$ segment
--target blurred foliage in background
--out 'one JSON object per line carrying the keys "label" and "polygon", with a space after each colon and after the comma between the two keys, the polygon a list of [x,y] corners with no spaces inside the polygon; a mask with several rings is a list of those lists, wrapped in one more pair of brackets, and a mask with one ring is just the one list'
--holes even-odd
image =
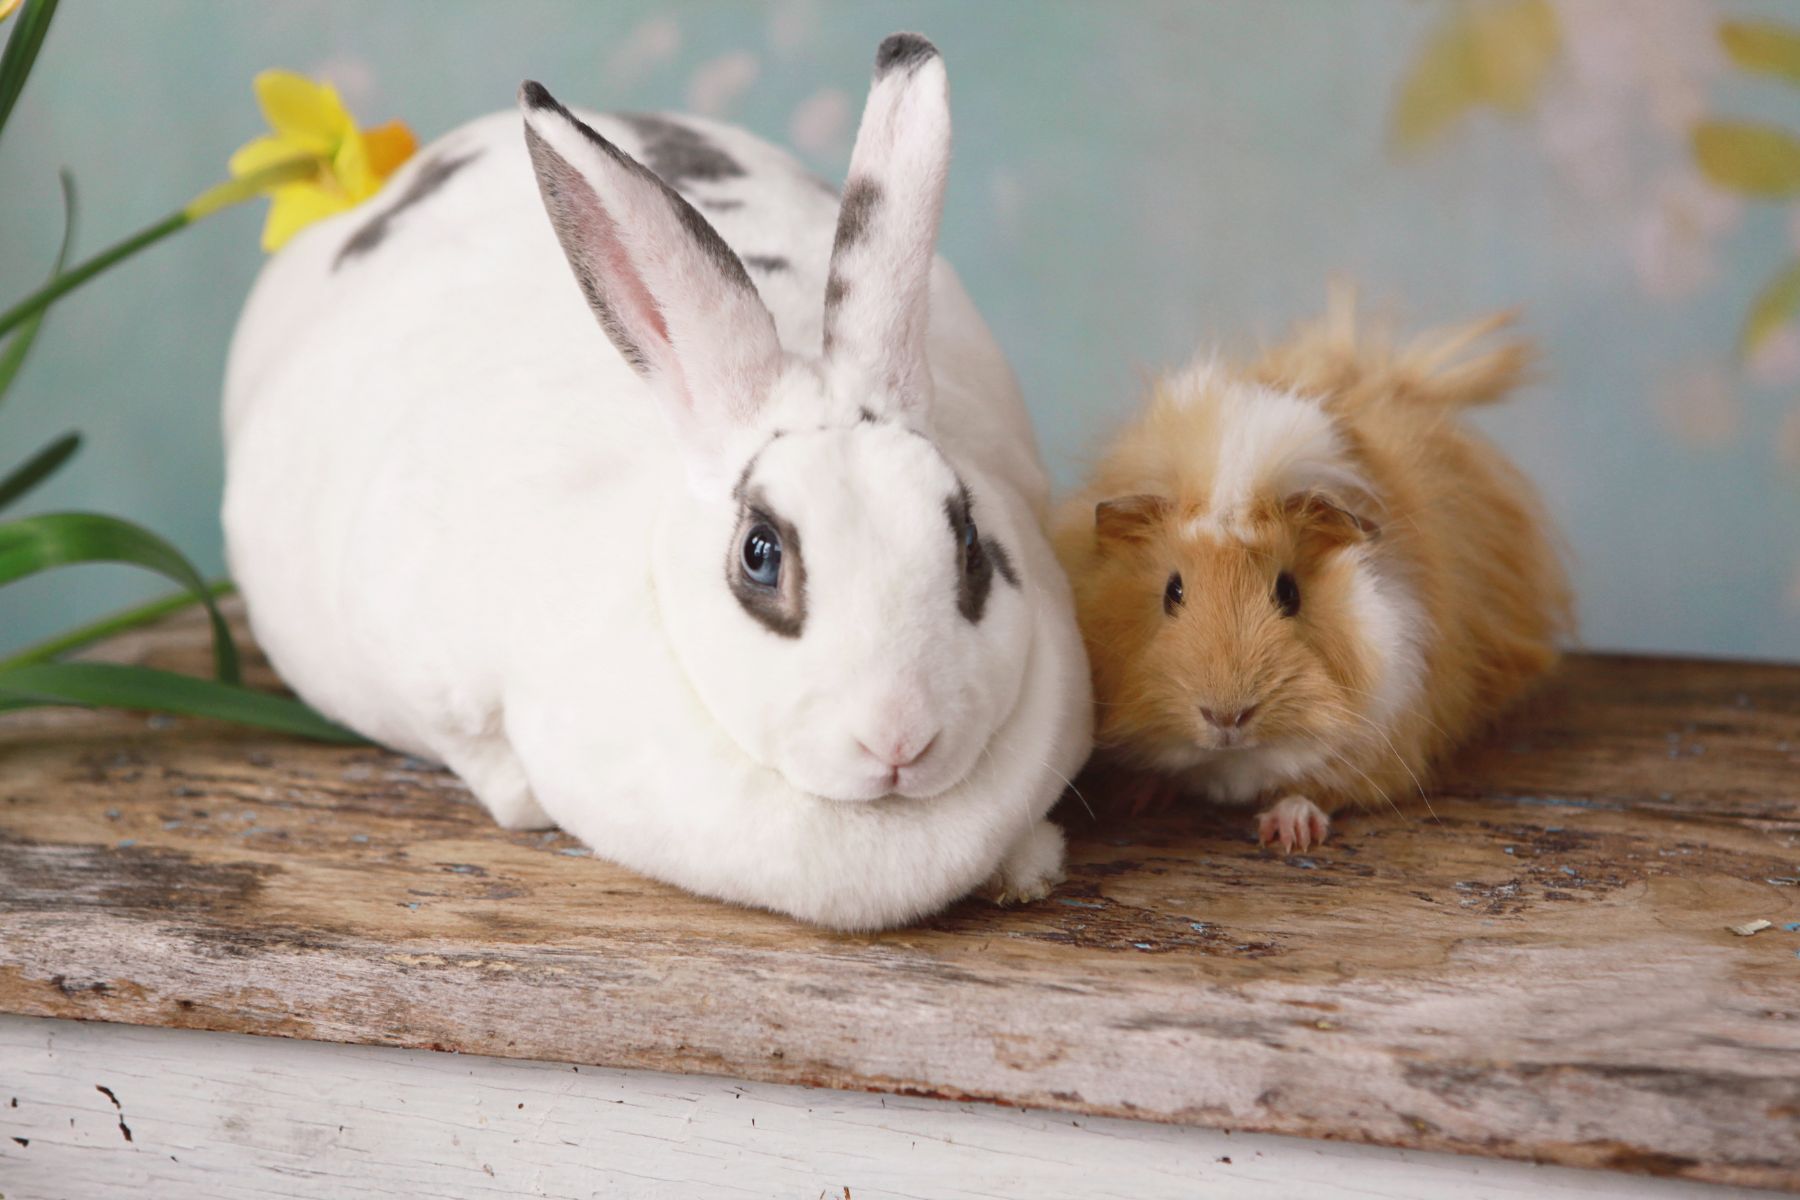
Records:
{"label": "blurred foliage in background", "polygon": [[[129,519],[65,510],[0,521],[0,588],[56,567],[92,563],[128,564],[160,574],[182,586],[183,592],[80,627],[0,659],[0,710],[49,705],[114,706],[216,718],[334,741],[360,740],[295,701],[242,686],[237,649],[216,601],[229,585],[206,580],[172,543]],[[4,401],[55,301],[117,264],[210,213],[263,193],[310,185],[321,173],[315,148],[290,149],[286,155],[263,155],[231,181],[206,192],[186,206],[89,259],[70,265],[77,209],[74,179],[66,170],[60,175],[64,202],[63,235],[44,285],[0,314],[0,402]],[[206,606],[212,630],[215,679],[205,680],[139,666],[67,661],[67,657],[101,639],[154,620],[195,602]],[[19,7],[0,59],[0,138],[34,65],[57,8],[57,0],[28,0]],[[80,433],[66,432],[0,475],[0,514],[18,505],[76,455],[82,444]]]}

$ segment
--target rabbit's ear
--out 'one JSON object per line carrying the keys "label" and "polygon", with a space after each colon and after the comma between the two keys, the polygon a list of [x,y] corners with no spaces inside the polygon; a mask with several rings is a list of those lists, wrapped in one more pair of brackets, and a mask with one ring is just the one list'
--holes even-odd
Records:
{"label": "rabbit's ear", "polygon": [[599,322],[627,362],[655,386],[692,449],[716,449],[735,428],[751,421],[781,368],[782,354],[774,324],[738,257],[699,213],[661,179],[574,116],[536,82],[525,82],[520,91],[526,139],[545,206],[578,284]]}
{"label": "rabbit's ear", "polygon": [[928,292],[949,160],[951,132],[945,68],[934,45],[916,34],[895,34],[879,46],[874,77],[855,144],[842,200],[825,296],[824,353],[831,366],[860,372],[869,387],[886,391],[900,406],[918,409],[930,405],[932,387],[926,359]]}

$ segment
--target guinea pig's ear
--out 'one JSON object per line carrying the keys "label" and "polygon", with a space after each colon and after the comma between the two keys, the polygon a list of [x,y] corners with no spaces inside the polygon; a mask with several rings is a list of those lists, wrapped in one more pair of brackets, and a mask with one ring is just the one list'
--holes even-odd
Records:
{"label": "guinea pig's ear", "polygon": [[1287,497],[1283,504],[1284,514],[1298,527],[1303,543],[1320,553],[1354,543],[1377,539],[1380,535],[1380,526],[1373,514],[1380,509],[1373,497],[1360,493],[1353,497],[1320,490],[1310,490]]}
{"label": "guinea pig's ear", "polygon": [[874,77],[853,150],[836,229],[824,302],[823,355],[834,370],[852,373],[852,386],[887,395],[902,411],[928,409],[933,391],[926,355],[929,287],[949,162],[951,131],[945,68],[935,47],[920,35],[902,33],[885,39],[878,50]]}
{"label": "guinea pig's ear", "polygon": [[704,471],[733,432],[753,420],[783,364],[774,322],[736,254],[701,215],[661,179],[573,115],[536,82],[526,82],[520,89],[526,140],[546,210],[580,288],[599,323],[628,364],[651,384],[690,453],[690,465]]}
{"label": "guinea pig's ear", "polygon": [[1102,500],[1095,505],[1095,527],[1096,543],[1103,548],[1108,546],[1137,543],[1146,539],[1168,514],[1172,505],[1166,497],[1152,494],[1134,494]]}

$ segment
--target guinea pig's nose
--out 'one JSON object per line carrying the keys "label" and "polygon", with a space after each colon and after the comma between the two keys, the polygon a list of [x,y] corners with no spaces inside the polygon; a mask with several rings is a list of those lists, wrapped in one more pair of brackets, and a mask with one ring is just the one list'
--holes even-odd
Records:
{"label": "guinea pig's nose", "polygon": [[1200,710],[1206,721],[1221,730],[1242,728],[1261,707],[1257,704],[1252,704],[1237,710],[1218,712],[1210,708],[1202,706]]}

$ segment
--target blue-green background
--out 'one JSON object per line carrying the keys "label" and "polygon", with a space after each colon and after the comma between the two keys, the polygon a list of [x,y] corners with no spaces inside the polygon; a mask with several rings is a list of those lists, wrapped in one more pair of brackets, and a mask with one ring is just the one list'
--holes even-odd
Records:
{"label": "blue-green background", "polygon": [[[783,142],[795,107],[824,87],[843,90],[855,120],[877,40],[897,28],[921,29],[941,45],[951,70],[957,149],[942,242],[1017,367],[1058,482],[1069,485],[1098,439],[1134,404],[1146,374],[1213,342],[1241,346],[1319,308],[1328,276],[1347,275],[1417,324],[1518,305],[1547,350],[1545,382],[1481,419],[1541,484],[1570,544],[1587,645],[1800,658],[1800,475],[1774,447],[1800,386],[1756,384],[1732,363],[1749,298],[1792,251],[1785,208],[1755,203],[1717,244],[1717,278],[1675,302],[1647,296],[1600,214],[1557,175],[1529,121],[1477,113],[1425,154],[1397,156],[1389,123],[1399,81],[1447,4],[1415,0],[1245,0],[1235,3],[480,3],[464,0],[226,3],[216,0],[65,0],[33,79],[0,145],[0,302],[40,279],[60,228],[55,168],[73,168],[83,195],[81,247],[90,251],[182,203],[220,176],[229,151],[260,131],[249,80],[269,65],[333,74],[365,124],[402,117],[427,141],[471,116],[508,105],[521,78],[540,78],[564,99],[603,107],[684,108],[695,70],[731,50],[755,55],[759,75],[724,115]],[[67,427],[89,434],[82,456],[32,503],[128,514],[166,533],[209,571],[220,568],[218,389],[233,318],[260,264],[260,202],[188,230],[60,305],[0,416],[0,465],[20,458]],[[0,591],[0,650],[161,589],[120,567],[72,569]],[[1724,363],[1737,414],[1728,437],[1684,441],[1657,418],[1652,396],[1694,361]],[[1719,71],[1708,99],[1800,129],[1800,91]],[[681,44],[666,60],[621,71],[618,50],[649,19],[672,20]],[[841,174],[850,130],[809,157],[822,174]],[[1795,4],[1717,1],[1719,13],[1795,14]],[[1634,147],[1639,156],[1680,158],[1682,142]]]}

